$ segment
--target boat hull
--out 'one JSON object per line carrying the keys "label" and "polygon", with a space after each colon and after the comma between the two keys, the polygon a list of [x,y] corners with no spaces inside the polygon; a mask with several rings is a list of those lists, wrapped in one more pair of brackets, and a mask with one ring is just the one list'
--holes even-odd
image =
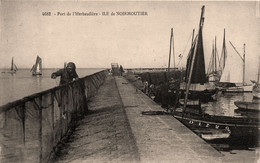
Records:
{"label": "boat hull", "polygon": [[[212,90],[208,90],[198,91],[189,91],[189,92],[188,98],[190,99],[194,99],[192,100],[198,99],[202,102],[206,102],[213,101],[213,97],[212,96],[216,94],[219,91],[216,89]],[[185,96],[185,92],[186,92],[185,90],[181,90],[181,98],[184,98]]]}
{"label": "boat hull", "polygon": [[[216,94],[218,91],[218,87],[217,89],[214,83],[205,83],[203,84],[191,84],[189,91],[189,93],[188,98],[193,100],[198,99],[202,102],[206,102],[213,101],[213,97],[212,96]],[[181,98],[183,98],[185,97],[186,89],[186,83],[181,83],[180,86],[181,94]]]}
{"label": "boat hull", "polygon": [[219,130],[219,132],[221,132],[225,133],[229,132],[230,135],[225,134],[221,135],[224,137],[217,137],[220,138],[226,138],[228,137],[233,138],[246,137],[246,136],[250,137],[254,137],[258,138],[259,136],[259,129],[260,127],[259,118],[238,117],[222,116],[216,116],[205,114],[195,114],[186,112],[184,115],[181,111],[178,110],[173,113],[175,118],[176,118],[188,127],[192,129],[199,129],[197,128],[206,129],[212,129]]}
{"label": "boat hull", "polygon": [[235,101],[234,104],[240,109],[248,111],[260,111],[260,103],[256,102],[252,102],[240,101]]}
{"label": "boat hull", "polygon": [[260,99],[260,91],[259,84],[255,85],[254,84],[252,91],[253,97],[257,99]]}
{"label": "boat hull", "polygon": [[251,93],[252,91],[252,87],[251,85],[248,85],[244,86],[240,86],[226,87],[220,87],[220,90],[224,93]]}
{"label": "boat hull", "polygon": [[260,93],[253,93],[253,97],[257,99],[260,99]]}

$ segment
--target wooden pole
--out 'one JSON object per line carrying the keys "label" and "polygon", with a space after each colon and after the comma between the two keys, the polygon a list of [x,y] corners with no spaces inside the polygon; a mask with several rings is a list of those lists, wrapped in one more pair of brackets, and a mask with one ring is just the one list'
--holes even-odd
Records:
{"label": "wooden pole", "polygon": [[175,58],[174,45],[174,36],[172,31],[172,42],[173,56],[173,68],[175,68]]}
{"label": "wooden pole", "polygon": [[195,48],[192,55],[192,60],[190,69],[189,73],[188,82],[186,85],[186,89],[184,103],[184,110],[186,109],[188,96],[189,92],[189,90],[191,82],[191,78],[193,69],[196,56],[197,46],[197,42],[195,39]]}
{"label": "wooden pole", "polygon": [[214,54],[214,74],[217,70],[217,59],[216,61],[217,57],[216,54],[217,56],[216,48],[216,35],[215,37],[215,41]]}
{"label": "wooden pole", "polygon": [[245,46],[246,44],[244,42],[244,48],[243,61],[243,85],[245,85]]}
{"label": "wooden pole", "polygon": [[257,82],[258,84],[259,82],[260,78],[259,80],[260,76],[260,57],[259,55],[259,60],[258,65],[259,63],[258,67],[259,65],[258,69]]}
{"label": "wooden pole", "polygon": [[170,46],[169,55],[168,68],[168,76],[169,74],[170,68],[171,54],[171,48],[172,42],[173,32],[173,28],[171,28],[171,32],[170,41]]}

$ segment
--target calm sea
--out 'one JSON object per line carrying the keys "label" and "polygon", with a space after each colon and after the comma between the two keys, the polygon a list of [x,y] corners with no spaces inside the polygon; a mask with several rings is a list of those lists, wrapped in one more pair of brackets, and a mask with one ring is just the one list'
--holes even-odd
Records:
{"label": "calm sea", "polygon": [[[1,73],[9,70],[1,69],[0,70],[0,106],[1,106],[13,101],[18,100],[26,96],[46,90],[55,87],[59,85],[59,77],[55,79],[51,79],[50,77],[52,72],[54,72],[58,70],[59,69],[43,69],[43,74],[40,76],[32,76],[30,69],[22,69],[18,70],[15,74],[5,73]],[[97,68],[77,68],[77,72],[80,78],[100,71],[105,69]]]}

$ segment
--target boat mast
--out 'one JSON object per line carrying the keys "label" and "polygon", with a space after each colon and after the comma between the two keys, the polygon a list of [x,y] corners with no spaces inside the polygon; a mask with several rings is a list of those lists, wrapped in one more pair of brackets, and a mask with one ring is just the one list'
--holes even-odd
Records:
{"label": "boat mast", "polygon": [[[199,36],[195,39],[194,44],[195,48],[193,52],[193,56],[191,53],[192,57],[191,66],[189,72],[188,82],[186,86],[186,90],[184,102],[184,111],[182,112],[185,112],[187,104],[187,102],[189,91],[190,86],[191,82],[191,78],[193,70],[195,60],[196,56],[197,47],[198,45],[198,40]],[[202,6],[201,10],[201,14],[199,28],[199,34],[201,29],[202,31],[202,28],[204,20],[204,10],[205,6]]]}
{"label": "boat mast", "polygon": [[171,32],[170,41],[170,45],[169,55],[168,68],[168,76],[169,78],[170,67],[171,55],[171,51],[172,47],[171,46],[172,46],[173,32],[173,28],[171,28]]}
{"label": "boat mast", "polygon": [[217,52],[216,45],[216,35],[215,37],[215,41],[214,54],[214,73],[216,73],[217,69],[217,54],[216,50]]}
{"label": "boat mast", "polygon": [[172,33],[172,45],[173,49],[172,47],[173,53],[172,51],[173,55],[173,68],[175,68],[175,57],[174,44],[174,35]]}
{"label": "boat mast", "polygon": [[224,65],[223,69],[224,69],[227,55],[226,53],[226,49],[225,38],[225,29],[224,27],[224,33],[223,44],[224,58],[223,57],[224,61],[223,67]]}
{"label": "boat mast", "polygon": [[258,69],[257,82],[258,84],[259,82],[260,78],[259,80],[260,74],[260,57],[259,55],[259,60],[258,65],[259,63],[258,67],[259,65]]}
{"label": "boat mast", "polygon": [[243,85],[245,85],[245,46],[246,44],[244,42],[244,48],[243,61]]}

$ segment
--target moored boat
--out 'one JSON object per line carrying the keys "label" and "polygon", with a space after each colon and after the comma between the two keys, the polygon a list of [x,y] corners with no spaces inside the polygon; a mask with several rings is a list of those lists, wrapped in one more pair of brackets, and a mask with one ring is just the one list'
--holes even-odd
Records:
{"label": "moored boat", "polygon": [[244,53],[242,58],[240,54],[239,54],[231,42],[230,43],[229,49],[233,49],[228,51],[229,52],[228,55],[226,53],[227,58],[226,56],[225,66],[223,69],[219,83],[217,83],[217,85],[222,92],[225,93],[237,93],[252,92],[252,85],[247,85],[245,82],[245,43],[244,46]]}
{"label": "moored boat", "polygon": [[244,101],[235,101],[234,103],[239,109],[247,111],[260,111],[260,101],[257,101],[253,100],[252,102]]}
{"label": "moored boat", "polygon": [[182,94],[186,96],[187,92],[188,89],[189,91],[190,97],[192,96],[198,98],[198,100],[206,102],[212,100],[211,96],[215,94],[217,91],[215,84],[208,81],[208,79],[206,75],[205,66],[204,52],[203,41],[202,31],[204,22],[204,6],[203,6],[200,20],[198,33],[193,42],[187,58],[186,69],[185,82],[180,83],[180,89],[182,93]]}
{"label": "moored boat", "polygon": [[[182,112],[185,110],[178,111],[178,108],[174,113],[174,117],[176,118],[190,128],[203,129],[210,129],[220,131],[224,133],[229,132],[230,134],[228,137],[247,137],[245,136],[252,137],[256,137],[256,139],[259,135],[259,131],[260,123],[259,118],[250,118],[243,116],[234,117],[230,116],[220,116],[205,114],[193,114],[189,112]],[[221,138],[227,138],[227,136],[228,135],[221,135],[224,137],[218,137]]]}
{"label": "moored boat", "polygon": [[252,93],[254,98],[260,99],[260,87],[259,83],[257,83],[253,86]]}
{"label": "moored boat", "polygon": [[[191,58],[188,58],[187,66],[186,67],[187,71],[186,73],[187,81],[185,99],[181,101],[183,101],[183,106],[173,108],[173,113],[174,117],[190,128],[192,129],[201,130],[210,129],[210,132],[201,136],[207,139],[232,138],[236,137],[237,138],[243,138],[247,137],[249,138],[253,137],[258,138],[260,125],[259,117],[251,117],[242,115],[238,116],[228,116],[212,115],[205,113],[202,108],[200,102],[194,104],[194,106],[190,107],[191,105],[189,98],[190,85],[190,83],[193,83],[191,76],[196,73],[196,80],[203,80],[197,83],[202,84],[207,82],[204,78],[204,73],[194,72],[199,70],[195,67],[196,59],[202,59],[196,55],[200,54],[195,52],[189,54]],[[204,19],[203,15],[204,11],[204,5],[201,12],[201,17],[198,36],[194,43],[194,51],[201,48],[203,46],[199,43],[202,43],[201,37],[202,27]],[[216,132],[221,134],[214,135]],[[200,55],[204,55],[202,52]],[[193,62],[189,63],[189,60]]]}

